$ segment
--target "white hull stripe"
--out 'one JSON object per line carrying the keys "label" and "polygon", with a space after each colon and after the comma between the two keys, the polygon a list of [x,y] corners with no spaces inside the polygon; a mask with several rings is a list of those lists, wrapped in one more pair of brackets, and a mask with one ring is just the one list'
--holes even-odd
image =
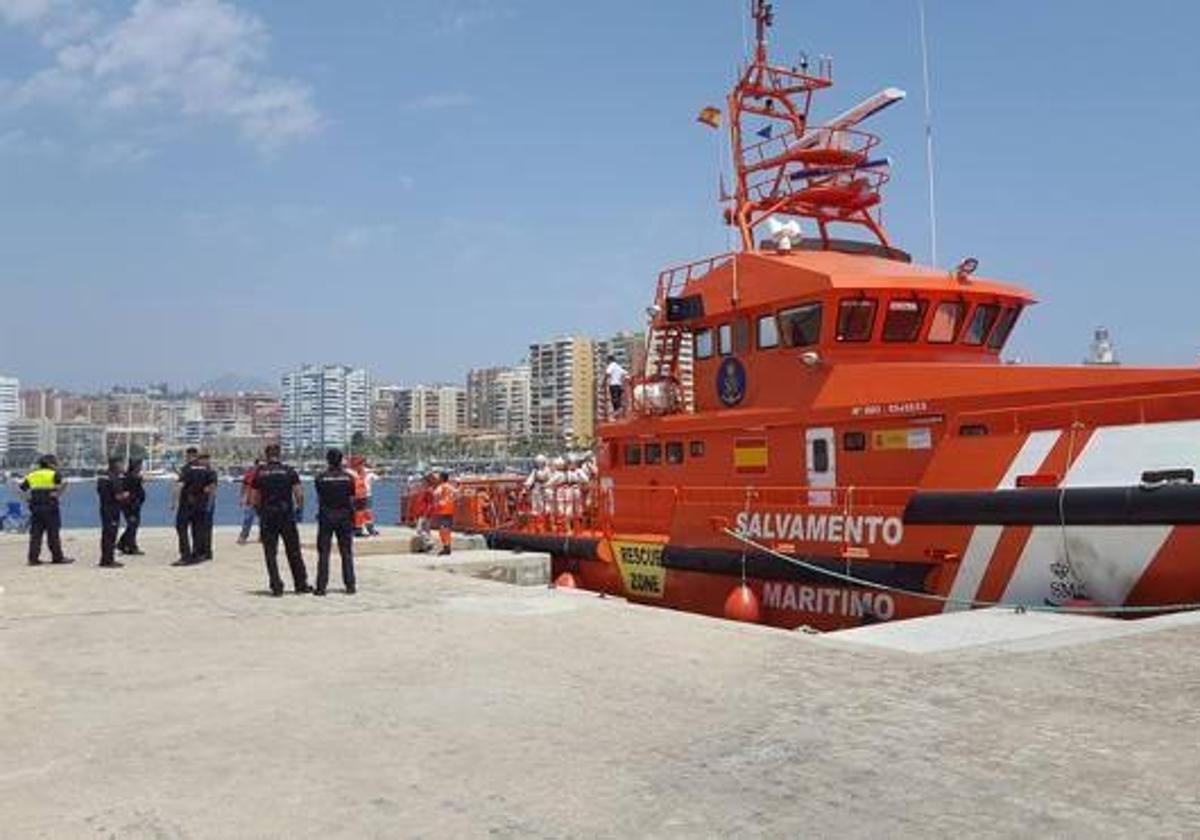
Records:
{"label": "white hull stripe", "polygon": [[[1003,530],[1002,526],[983,525],[974,528],[949,594],[950,600],[962,602],[957,604],[948,602],[944,608],[944,612],[966,609],[965,603],[975,598]],[[995,489],[1013,489],[1019,476],[1035,473],[1043,464],[1061,435],[1061,430],[1045,430],[1031,432]]]}
{"label": "white hull stripe", "polygon": [[[1021,601],[1061,600],[1065,583],[1079,595],[1107,604],[1122,604],[1170,535],[1171,526],[1076,526],[1067,528],[1065,542],[1062,527],[1035,527],[1004,594],[1004,600]],[[1174,468],[1200,468],[1200,421],[1190,421],[1103,427],[1096,429],[1064,478],[1062,487],[1128,486],[1138,484],[1143,471]]]}

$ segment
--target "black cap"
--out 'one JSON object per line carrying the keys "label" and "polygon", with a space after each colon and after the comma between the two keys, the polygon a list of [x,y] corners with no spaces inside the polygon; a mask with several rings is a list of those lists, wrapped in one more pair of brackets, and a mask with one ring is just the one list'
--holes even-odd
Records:
{"label": "black cap", "polygon": [[327,462],[329,466],[335,468],[341,466],[343,459],[343,454],[341,450],[336,448],[331,448],[327,451],[326,456]]}

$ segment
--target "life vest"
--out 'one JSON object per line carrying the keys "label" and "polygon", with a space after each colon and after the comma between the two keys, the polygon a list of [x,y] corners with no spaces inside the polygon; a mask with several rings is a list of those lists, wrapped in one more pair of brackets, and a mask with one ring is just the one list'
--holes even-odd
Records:
{"label": "life vest", "polygon": [[455,512],[455,492],[452,486],[448,483],[441,483],[433,492],[435,513],[440,516],[453,516]]}

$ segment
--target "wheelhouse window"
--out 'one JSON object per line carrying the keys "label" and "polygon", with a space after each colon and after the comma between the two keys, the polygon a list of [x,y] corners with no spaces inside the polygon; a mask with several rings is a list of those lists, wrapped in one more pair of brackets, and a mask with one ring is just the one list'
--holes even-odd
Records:
{"label": "wheelhouse window", "polygon": [[885,342],[913,342],[918,338],[924,318],[927,302],[920,299],[910,299],[906,300],[892,300],[888,302],[887,312],[882,331],[882,337]]}
{"label": "wheelhouse window", "polygon": [[705,442],[702,440],[695,440],[690,441],[689,448],[690,456],[694,458],[699,458],[704,456],[705,452]]}
{"label": "wheelhouse window", "polygon": [[1006,342],[1014,326],[1021,311],[1021,307],[1008,307],[1003,310],[988,340],[987,345],[989,349],[1000,350]]}
{"label": "wheelhouse window", "polygon": [[999,314],[999,306],[991,304],[979,304],[975,309],[964,332],[962,340],[964,344],[975,346],[981,345],[990,334]]}
{"label": "wheelhouse window", "polygon": [[822,305],[818,303],[808,303],[800,306],[783,310],[778,315],[779,333],[785,347],[804,347],[819,343],[822,318]]}
{"label": "wheelhouse window", "polygon": [[646,465],[659,465],[662,461],[662,445],[659,443],[649,443],[645,445],[644,453]]}
{"label": "wheelhouse window", "polygon": [[667,442],[665,450],[666,456],[666,463],[670,465],[681,465],[684,461],[684,447],[682,442]]}
{"label": "wheelhouse window", "polygon": [[744,354],[750,350],[750,344],[751,340],[750,331],[750,321],[746,318],[739,318],[734,321],[732,325],[733,351],[736,354]]}
{"label": "wheelhouse window", "polygon": [[773,348],[779,346],[779,329],[777,319],[772,315],[766,315],[757,319],[757,347],[761,350]]}
{"label": "wheelhouse window", "polygon": [[642,460],[642,449],[640,444],[634,443],[625,444],[624,451],[624,462],[626,466],[636,466],[641,464]]}
{"label": "wheelhouse window", "polygon": [[839,312],[836,339],[841,342],[864,342],[870,340],[872,334],[877,305],[877,300],[867,298],[843,299],[839,306]]}
{"label": "wheelhouse window", "polygon": [[927,338],[930,343],[944,344],[954,342],[957,337],[965,315],[965,304],[961,301],[944,301],[935,308]]}
{"label": "wheelhouse window", "polygon": [[718,353],[723,356],[731,355],[732,351],[732,328],[730,324],[723,324],[718,327]]}
{"label": "wheelhouse window", "polygon": [[697,330],[694,337],[694,350],[696,359],[703,359],[712,358],[714,349],[713,344],[713,331],[708,328]]}

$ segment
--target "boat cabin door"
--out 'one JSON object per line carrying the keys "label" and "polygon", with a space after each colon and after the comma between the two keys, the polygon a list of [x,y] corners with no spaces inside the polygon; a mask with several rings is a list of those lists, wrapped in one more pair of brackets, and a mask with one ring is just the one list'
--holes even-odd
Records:
{"label": "boat cabin door", "polygon": [[835,451],[836,453],[834,429],[828,427],[806,429],[805,435],[805,457],[806,483],[808,488],[808,504],[815,506],[833,506],[835,494],[833,490],[837,485]]}

